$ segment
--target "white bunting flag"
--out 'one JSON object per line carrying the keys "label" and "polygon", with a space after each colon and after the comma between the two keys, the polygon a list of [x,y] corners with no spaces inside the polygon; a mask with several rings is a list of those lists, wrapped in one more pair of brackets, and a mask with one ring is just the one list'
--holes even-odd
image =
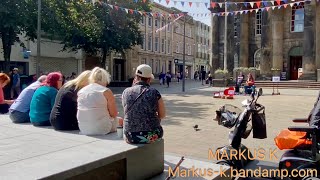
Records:
{"label": "white bunting flag", "polygon": [[223,3],[218,3],[221,9],[223,7]]}
{"label": "white bunting flag", "polygon": [[260,9],[255,9],[256,14],[259,10]]}
{"label": "white bunting flag", "polygon": [[274,10],[276,6],[272,6],[273,11]]}
{"label": "white bunting flag", "polygon": [[178,1],[174,1],[174,6],[176,6],[177,2]]}
{"label": "white bunting flag", "polygon": [[274,1],[270,1],[273,7],[274,4]]}
{"label": "white bunting flag", "polygon": [[254,2],[250,2],[251,7],[254,8]]}
{"label": "white bunting flag", "polygon": [[128,9],[125,8],[126,13],[128,13]]}
{"label": "white bunting flag", "polygon": [[294,5],[294,3],[290,3],[290,6],[293,7]]}
{"label": "white bunting flag", "polygon": [[113,9],[113,5],[109,4],[107,5],[111,6],[109,7]]}
{"label": "white bunting flag", "polygon": [[240,11],[240,14],[243,14],[244,11]]}

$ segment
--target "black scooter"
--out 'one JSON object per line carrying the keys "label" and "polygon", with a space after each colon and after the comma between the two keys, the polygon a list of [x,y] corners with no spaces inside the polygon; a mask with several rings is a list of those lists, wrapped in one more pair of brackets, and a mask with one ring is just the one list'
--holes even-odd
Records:
{"label": "black scooter", "polygon": [[[235,127],[234,130],[229,133],[229,140],[230,144],[222,147],[217,148],[216,152],[217,156],[217,164],[233,167],[235,169],[242,169],[250,162],[254,160],[252,154],[246,146],[241,143],[242,138],[246,139],[250,134],[253,128],[249,123],[253,118],[258,117],[260,112],[264,111],[265,107],[257,103],[258,98],[262,95],[262,90],[260,87],[256,99],[253,93],[251,96],[251,100],[247,100],[242,102],[245,108],[238,116],[236,112],[228,111],[223,108],[217,111],[216,112],[217,116],[216,120],[218,120],[218,124],[230,128]],[[232,156],[232,154],[241,154],[245,155],[240,157],[238,156]],[[266,138],[266,129],[264,129],[265,137],[258,139],[262,139]]]}

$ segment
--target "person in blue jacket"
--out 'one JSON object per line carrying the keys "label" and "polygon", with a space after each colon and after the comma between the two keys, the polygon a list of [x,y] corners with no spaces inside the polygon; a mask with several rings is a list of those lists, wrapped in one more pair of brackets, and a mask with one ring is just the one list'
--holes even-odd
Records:
{"label": "person in blue jacket", "polygon": [[58,91],[62,86],[63,77],[61,73],[57,72],[49,73],[44,84],[36,90],[32,98],[30,106],[30,110],[29,114],[31,123],[35,126],[51,126],[50,119],[50,117],[51,111],[54,105],[56,97]]}

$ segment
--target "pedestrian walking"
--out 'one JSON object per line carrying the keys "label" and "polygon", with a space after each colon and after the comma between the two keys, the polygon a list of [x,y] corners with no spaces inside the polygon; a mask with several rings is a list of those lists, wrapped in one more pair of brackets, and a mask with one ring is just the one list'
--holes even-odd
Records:
{"label": "pedestrian walking", "polygon": [[166,79],[167,87],[169,88],[171,80],[172,77],[170,72],[167,72],[166,75]]}
{"label": "pedestrian walking", "polygon": [[14,68],[13,71],[12,81],[11,92],[11,99],[13,99],[15,94],[15,92],[18,97],[20,93],[20,76],[18,72],[18,68]]}
{"label": "pedestrian walking", "polygon": [[203,68],[201,72],[201,77],[202,85],[204,85],[203,82],[206,78],[206,72]]}

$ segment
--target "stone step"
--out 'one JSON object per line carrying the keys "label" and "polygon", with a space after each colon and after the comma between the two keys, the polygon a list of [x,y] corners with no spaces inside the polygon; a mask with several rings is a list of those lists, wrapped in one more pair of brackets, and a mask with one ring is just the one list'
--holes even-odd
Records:
{"label": "stone step", "polygon": [[[195,180],[199,179],[203,180],[208,179],[209,180],[215,179],[219,180],[226,179],[231,179],[230,171],[230,167],[219,165],[207,160],[198,160],[193,158],[185,157],[183,162],[179,165],[180,169],[176,171],[176,176],[171,178],[173,180],[183,180],[190,179]],[[165,159],[164,161],[165,169],[163,173],[157,176],[150,179],[151,180],[164,180],[168,177],[169,173],[173,173],[173,170],[178,162],[180,161],[181,157],[174,155],[165,154]],[[185,175],[184,172],[188,172]],[[194,169],[196,171],[191,171]],[[226,177],[223,176],[226,175]],[[207,173],[204,172],[206,171]]]}

